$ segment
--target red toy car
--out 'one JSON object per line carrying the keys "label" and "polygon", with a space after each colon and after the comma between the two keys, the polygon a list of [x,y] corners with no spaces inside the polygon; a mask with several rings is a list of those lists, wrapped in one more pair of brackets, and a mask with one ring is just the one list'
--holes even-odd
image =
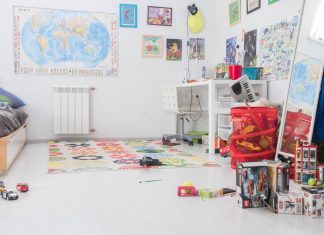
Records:
{"label": "red toy car", "polygon": [[29,191],[29,185],[26,183],[19,183],[16,185],[16,189],[21,192],[25,192]]}

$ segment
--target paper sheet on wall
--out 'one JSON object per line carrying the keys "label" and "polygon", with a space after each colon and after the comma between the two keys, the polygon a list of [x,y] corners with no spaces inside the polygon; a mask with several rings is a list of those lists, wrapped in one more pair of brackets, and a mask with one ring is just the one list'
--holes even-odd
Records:
{"label": "paper sheet on wall", "polygon": [[263,74],[267,79],[281,79],[288,78],[289,72],[290,67],[292,63],[295,41],[297,33],[299,20],[297,15],[290,19],[286,19],[282,21],[266,27],[261,28],[260,33],[259,40],[258,63],[259,67],[264,67]]}
{"label": "paper sheet on wall", "polygon": [[20,74],[57,75],[76,76],[113,76],[117,75],[117,18],[116,14],[86,12],[24,7],[16,6],[13,8],[14,20],[14,66],[15,73]]}

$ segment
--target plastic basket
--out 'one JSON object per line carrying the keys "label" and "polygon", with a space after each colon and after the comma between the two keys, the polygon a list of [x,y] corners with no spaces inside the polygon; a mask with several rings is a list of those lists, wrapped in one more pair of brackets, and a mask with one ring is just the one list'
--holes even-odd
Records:
{"label": "plastic basket", "polygon": [[277,134],[276,136],[278,122],[277,113],[277,109],[272,107],[239,107],[231,109],[231,116],[233,124],[233,132],[231,138],[231,156],[233,160],[233,164],[232,167],[236,167],[236,162],[250,162],[274,159],[277,142]]}

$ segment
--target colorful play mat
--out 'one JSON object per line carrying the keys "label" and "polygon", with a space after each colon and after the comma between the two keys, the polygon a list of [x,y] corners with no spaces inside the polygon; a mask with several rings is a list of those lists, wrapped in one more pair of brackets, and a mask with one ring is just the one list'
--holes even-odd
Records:
{"label": "colorful play mat", "polygon": [[160,140],[141,140],[121,141],[105,140],[101,141],[88,140],[84,141],[49,141],[49,154],[48,173],[86,172],[95,172],[117,170],[143,169],[143,167],[139,165],[139,160],[146,156],[158,159],[164,164],[161,166],[155,166],[150,168],[180,168],[191,167],[214,166],[220,166],[207,161],[207,159],[187,153],[174,146],[163,146]]}

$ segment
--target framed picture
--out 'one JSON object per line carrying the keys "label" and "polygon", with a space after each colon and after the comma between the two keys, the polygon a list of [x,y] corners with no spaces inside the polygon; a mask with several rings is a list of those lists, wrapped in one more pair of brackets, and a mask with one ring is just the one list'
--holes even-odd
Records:
{"label": "framed picture", "polygon": [[171,61],[181,61],[182,59],[182,40],[180,39],[167,39],[166,42],[166,60]]}
{"label": "framed picture", "polygon": [[248,14],[249,14],[261,8],[261,0],[246,0],[247,15]]}
{"label": "framed picture", "polygon": [[168,26],[172,26],[172,8],[163,7],[149,6],[148,5],[147,24],[150,25]]}
{"label": "framed picture", "polygon": [[257,41],[257,29],[250,31],[245,33],[244,36],[244,62],[243,60],[244,67],[256,67],[257,65],[257,55],[256,51]]}
{"label": "framed picture", "polygon": [[119,11],[120,17],[120,27],[124,27],[137,28],[137,5],[129,4],[120,4],[120,13]]}
{"label": "framed picture", "polygon": [[143,35],[142,38],[142,53],[143,57],[154,58],[162,57],[163,55],[163,37],[160,35]]}
{"label": "framed picture", "polygon": [[241,4],[240,0],[237,0],[230,2],[229,7],[229,22],[230,26],[232,26],[240,22],[241,18]]}
{"label": "framed picture", "polygon": [[192,60],[205,60],[205,39],[203,38],[190,38],[189,41],[189,59]]}
{"label": "framed picture", "polygon": [[280,1],[278,0],[268,0],[268,5],[270,5],[274,3]]}

